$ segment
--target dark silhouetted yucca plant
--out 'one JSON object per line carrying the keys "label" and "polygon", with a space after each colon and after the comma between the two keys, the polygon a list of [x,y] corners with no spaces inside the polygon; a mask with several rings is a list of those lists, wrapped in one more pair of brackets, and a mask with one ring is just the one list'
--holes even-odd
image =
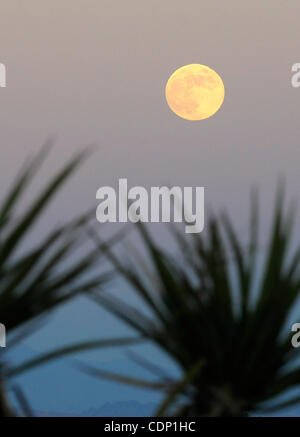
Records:
{"label": "dark silhouetted yucca plant", "polygon": [[[289,321],[290,312],[294,309],[300,290],[299,249],[291,253],[289,248],[294,212],[293,207],[285,214],[283,204],[283,193],[278,195],[269,242],[264,246],[258,244],[258,211],[257,202],[253,201],[249,232],[249,243],[245,244],[237,234],[228,216],[216,216],[210,220],[202,234],[188,237],[176,228],[171,228],[178,244],[180,257],[167,253],[156,245],[145,226],[138,226],[149,256],[142,261],[142,255],[134,256],[133,262],[120,261],[107,249],[110,258],[120,273],[126,277],[143,301],[146,308],[152,312],[152,317],[138,309],[107,294],[95,295],[94,299],[146,338],[152,341],[167,353],[182,369],[182,379],[160,378],[153,381],[145,381],[92,368],[84,367],[91,374],[130,384],[161,390],[166,393],[164,400],[157,411],[158,415],[217,416],[240,416],[273,411],[300,403],[300,394],[293,394],[288,398],[281,398],[282,394],[300,385],[300,365],[295,360],[300,350],[292,348]],[[142,363],[151,369],[151,357],[147,364],[143,358]]]}
{"label": "dark silhouetted yucca plant", "polygon": [[[91,217],[91,213],[85,214],[71,222],[57,228],[43,237],[29,250],[21,250],[23,241],[33,228],[46,207],[65,182],[87,155],[87,151],[80,153],[64,166],[45,187],[28,208],[21,213],[16,210],[24,192],[47,154],[47,145],[23,170],[16,179],[0,207],[0,323],[5,325],[7,333],[7,350],[9,350],[40,326],[41,318],[59,305],[80,294],[88,292],[95,287],[104,283],[109,279],[107,274],[93,273],[92,269],[97,265],[100,259],[98,249],[80,251],[82,242],[83,226]],[[0,417],[14,414],[8,405],[3,383],[7,378],[18,375],[22,372],[50,360],[66,354],[94,347],[107,346],[122,344],[121,338],[112,340],[102,340],[74,345],[53,351],[13,367],[7,364],[5,349],[0,349]],[[78,253],[77,257],[73,257],[76,248]]]}

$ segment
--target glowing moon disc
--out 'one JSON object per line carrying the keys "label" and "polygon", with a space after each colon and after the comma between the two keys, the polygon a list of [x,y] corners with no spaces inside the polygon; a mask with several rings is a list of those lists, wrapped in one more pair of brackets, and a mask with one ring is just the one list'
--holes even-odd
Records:
{"label": "glowing moon disc", "polygon": [[189,120],[200,120],[208,118],[215,114],[219,109],[224,101],[225,91],[224,85],[222,79],[214,70],[207,66],[199,64],[189,64],[178,69],[171,75],[167,83],[165,92],[167,102],[170,108],[174,113],[183,118]]}

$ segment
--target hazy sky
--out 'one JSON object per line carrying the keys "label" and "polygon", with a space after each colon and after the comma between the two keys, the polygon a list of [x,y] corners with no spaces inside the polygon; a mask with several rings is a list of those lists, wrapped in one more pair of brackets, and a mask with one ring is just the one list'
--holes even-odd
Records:
{"label": "hazy sky", "polygon": [[[155,185],[165,183],[185,185],[204,185],[207,189],[207,200],[217,205],[226,202],[237,212],[246,204],[245,198],[252,183],[257,183],[268,198],[280,172],[287,176],[291,192],[297,192],[300,151],[298,137],[300,106],[300,90],[290,87],[291,65],[300,60],[298,18],[300,10],[299,1],[257,0],[249,2],[231,1],[171,0],[127,1],[79,0],[28,1],[11,0],[1,2],[0,27],[0,62],[6,63],[8,87],[0,90],[1,161],[6,163],[1,169],[0,180],[2,192],[10,176],[30,151],[36,150],[47,136],[57,133],[59,142],[44,174],[48,174],[77,148],[96,141],[100,150],[82,171],[80,176],[70,189],[70,210],[76,209],[94,201],[96,189],[103,184],[114,184],[120,176],[127,177],[132,185]],[[168,109],[164,96],[164,87],[169,76],[176,68],[189,63],[203,63],[213,68],[222,76],[226,89],[226,98],[223,106],[216,116],[201,122],[188,122],[177,117]]]}
{"label": "hazy sky", "polygon": [[[291,87],[291,65],[300,61],[299,0],[253,0],[249,2],[233,1],[131,0],[114,1],[108,0],[2,0],[0,8],[0,61],[7,67],[7,89],[0,88],[0,128],[1,134],[0,157],[0,198],[19,166],[30,152],[38,150],[41,144],[49,135],[58,134],[57,144],[42,173],[41,181],[55,171],[60,164],[76,150],[92,142],[98,145],[99,150],[56,201],[40,232],[95,203],[95,191],[102,185],[115,185],[119,177],[127,177],[130,185],[157,185],[206,186],[206,202],[217,208],[226,205],[243,231],[250,186],[254,184],[260,187],[265,207],[265,222],[270,212],[270,202],[278,176],[282,174],[287,178],[289,193],[299,197],[299,176],[300,146],[299,142],[300,90]],[[185,121],[172,113],[165,102],[164,90],[167,79],[176,68],[189,63],[207,64],[222,76],[226,90],[225,101],[220,111],[212,118],[198,122]],[[77,307],[63,317],[72,324],[73,315],[81,310]],[[37,191],[37,184],[29,194],[29,198]]]}

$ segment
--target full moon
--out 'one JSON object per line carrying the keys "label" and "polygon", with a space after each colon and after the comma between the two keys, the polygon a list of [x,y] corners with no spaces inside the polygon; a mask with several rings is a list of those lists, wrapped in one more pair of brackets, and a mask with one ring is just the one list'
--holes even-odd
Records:
{"label": "full moon", "polygon": [[224,101],[225,91],[224,85],[220,76],[212,69],[206,65],[196,64],[189,64],[177,69],[170,77],[167,83],[165,93],[167,102],[171,110],[180,117],[189,120],[202,120],[210,117],[218,111]]}

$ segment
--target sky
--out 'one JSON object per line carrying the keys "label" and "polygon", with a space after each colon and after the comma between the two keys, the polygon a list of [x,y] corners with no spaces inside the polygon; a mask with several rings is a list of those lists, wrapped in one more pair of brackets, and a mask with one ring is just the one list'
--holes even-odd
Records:
{"label": "sky", "polygon": [[[119,178],[126,177],[130,186],[139,185],[147,187],[166,184],[184,186],[205,186],[206,206],[217,210],[225,208],[230,212],[241,234],[245,233],[250,188],[254,185],[260,189],[263,228],[268,229],[273,197],[279,177],[285,175],[289,196],[299,200],[299,149],[300,90],[291,86],[291,65],[300,61],[299,40],[299,18],[300,6],[298,0],[253,0],[249,2],[214,0],[207,2],[196,0],[185,2],[177,0],[129,0],[118,2],[107,0],[26,0],[2,0],[0,8],[0,62],[5,64],[7,71],[7,88],[0,88],[0,199],[4,195],[17,170],[28,155],[38,151],[43,141],[54,134],[57,138],[55,146],[36,182],[28,193],[27,201],[33,198],[42,183],[78,150],[90,144],[95,144],[97,151],[84,165],[51,206],[28,246],[56,224],[96,204],[95,194],[98,188],[104,185],[116,186]],[[209,65],[222,77],[226,91],[224,104],[214,117],[198,122],[185,121],[171,112],[165,101],[164,90],[168,78],[178,68],[191,62]],[[100,323],[98,313],[87,303],[79,302],[64,308],[47,330],[30,340],[30,346],[37,349],[57,344],[57,331],[61,334],[62,342],[82,336],[89,337],[98,325],[106,332],[118,332],[122,328],[103,313]],[[82,326],[78,327],[78,316],[82,318]]]}

